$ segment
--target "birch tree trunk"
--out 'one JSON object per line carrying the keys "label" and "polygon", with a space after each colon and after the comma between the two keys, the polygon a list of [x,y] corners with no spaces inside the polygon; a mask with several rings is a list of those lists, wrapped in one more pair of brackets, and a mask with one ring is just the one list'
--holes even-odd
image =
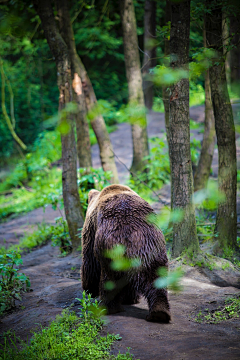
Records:
{"label": "birch tree trunk", "polygon": [[[195,210],[192,200],[193,190],[193,186],[192,167],[190,149],[190,134],[189,111],[189,79],[182,79],[171,87],[170,111],[169,143],[170,147],[172,188],[172,206],[173,210],[177,209],[183,211],[183,217],[182,221],[173,224],[173,244],[172,251],[174,257],[178,257],[183,251],[187,249],[195,253],[199,251],[199,246],[196,229]],[[171,3],[171,15],[172,19],[171,23],[170,42],[170,66],[174,69],[180,69],[188,70],[189,54],[190,11],[190,0],[179,3]]]}
{"label": "birch tree trunk", "polygon": [[[120,6],[122,23],[124,48],[125,62],[126,72],[128,84],[129,98],[129,105],[134,108],[138,107],[144,109],[144,98],[142,86],[142,78],[139,55],[137,34],[135,14],[133,2],[132,0],[120,0]],[[146,116],[145,112],[141,111],[141,126],[136,123],[132,124],[133,156],[133,160],[131,168],[131,172],[142,171],[146,164],[146,160],[143,160],[144,157],[148,156],[149,152],[148,147],[147,124]]]}
{"label": "birch tree trunk", "polygon": [[[225,63],[223,55],[222,30],[222,13],[219,7],[211,8],[211,13],[206,13],[206,34],[208,47],[214,49],[216,56],[213,60],[213,64],[209,70],[212,101],[214,114],[218,148],[218,183],[219,189],[225,196],[225,201],[218,205],[216,224],[216,230],[219,234],[218,241],[221,249],[227,246],[236,247],[237,229],[236,197],[237,177],[236,154],[235,131],[232,109],[229,97],[226,78]],[[209,0],[209,5],[213,2]]]}
{"label": "birch tree trunk", "polygon": [[[80,229],[83,225],[83,219],[81,215],[82,211],[79,196],[77,182],[76,153],[76,148],[74,134],[74,125],[70,115],[67,122],[70,124],[70,130],[66,135],[61,134],[62,150],[62,182],[63,192],[64,208],[74,251],[80,244],[80,240],[77,235]],[[71,76],[70,60],[68,54],[68,50],[66,45],[58,31],[55,22],[53,11],[50,2],[47,0],[35,0],[37,11],[42,23],[43,30],[53,56],[56,62],[58,79],[59,95],[59,111],[65,108],[66,104],[72,101]]]}
{"label": "birch tree trunk", "polygon": [[[209,75],[209,70],[206,71],[205,78],[205,114],[204,131],[201,152],[197,168],[194,177],[194,189],[195,191],[206,188],[207,184],[210,174],[215,142],[215,122],[211,98],[210,82]],[[204,47],[206,47],[206,32],[204,29]]]}
{"label": "birch tree trunk", "polygon": [[146,77],[149,73],[151,68],[156,67],[156,48],[155,44],[156,30],[156,1],[150,0],[145,0],[144,24],[144,55],[142,72],[143,76],[143,87],[145,106],[150,110],[152,109],[153,103],[154,89],[153,82],[147,79]]}

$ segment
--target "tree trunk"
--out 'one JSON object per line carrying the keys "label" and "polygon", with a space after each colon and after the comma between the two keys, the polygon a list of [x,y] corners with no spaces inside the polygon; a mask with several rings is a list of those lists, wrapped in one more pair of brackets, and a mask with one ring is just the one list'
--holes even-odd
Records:
{"label": "tree trunk", "polygon": [[[83,225],[83,221],[77,183],[76,150],[74,135],[74,125],[70,115],[68,119],[69,124],[71,125],[70,130],[66,135],[61,134],[62,148],[62,181],[63,193],[64,207],[70,235],[74,251],[80,244],[80,240],[77,234]],[[47,0],[36,0],[37,11],[42,23],[42,26],[52,54],[56,62],[58,78],[59,96],[59,111],[65,108],[66,104],[72,101],[71,78],[70,59],[69,61],[68,50],[66,45],[58,31],[55,22],[53,12],[50,2]]]}
{"label": "tree trunk", "polygon": [[[197,168],[194,177],[194,190],[197,191],[206,188],[207,184],[210,174],[215,142],[215,122],[212,105],[211,96],[209,74],[209,70],[206,71],[205,78],[205,113],[204,132],[202,145],[201,152]],[[206,32],[204,29],[204,45],[206,48]]]}
{"label": "tree trunk", "polygon": [[[138,48],[138,44],[136,22],[133,1],[131,0],[120,0],[120,6],[122,23],[125,61],[126,72],[128,84],[129,98],[129,106],[137,108],[144,108],[144,98],[142,86],[142,78],[140,64],[140,60]],[[133,155],[133,160],[131,168],[131,172],[142,171],[147,163],[147,161],[142,159],[150,154],[148,148],[147,125],[146,114],[141,116],[141,127],[138,123],[132,124]],[[143,114],[142,110],[140,114]]]}
{"label": "tree trunk", "polygon": [[[163,86],[162,89],[162,94],[164,107],[165,117],[165,122],[166,132],[168,144],[169,147],[169,94],[167,90],[168,88],[167,86]],[[171,4],[169,0],[166,0],[165,15],[165,26],[170,20],[171,22]],[[170,52],[169,45],[169,41],[166,37],[165,39],[164,44],[164,50],[165,62],[166,66],[169,66],[169,62],[168,59]]]}
{"label": "tree trunk", "polygon": [[[97,105],[97,101],[94,90],[85,68],[80,58],[77,53],[75,43],[73,31],[66,0],[58,0],[58,7],[63,9],[63,11],[59,11],[63,37],[68,46],[72,64],[72,68],[74,73],[74,79],[73,83],[75,95],[76,96],[80,111],[78,115],[77,128],[78,134],[78,148],[81,148],[81,154],[78,152],[80,164],[81,167],[87,152],[88,152],[88,164],[90,164],[90,153],[88,139],[89,139],[87,123],[86,122],[86,110],[88,111]],[[91,125],[96,136],[99,146],[101,163],[104,171],[111,171],[113,175],[112,174],[111,183],[119,183],[117,170],[115,162],[113,150],[109,135],[103,118],[100,114],[91,121]],[[78,130],[82,130],[82,135]]]}
{"label": "tree trunk", "polygon": [[[231,72],[230,76],[231,80],[231,83],[238,83],[240,79],[240,26],[239,15],[237,16],[232,15],[230,18],[230,35],[234,34],[231,43],[234,46],[230,52],[230,66]],[[238,7],[239,9],[239,5],[238,3]]]}
{"label": "tree trunk", "polygon": [[75,118],[76,122],[77,138],[77,148],[79,163],[80,167],[85,168],[89,171],[89,169],[92,165],[91,151],[91,147],[89,133],[89,127],[87,119],[87,112],[84,94],[83,93],[82,84],[80,76],[80,68],[75,43],[74,35],[71,21],[68,8],[67,0],[57,0],[57,4],[61,36],[64,40],[67,46],[69,51],[69,55],[71,63],[72,77],[72,85],[74,92],[73,98],[78,105],[78,112]]}
{"label": "tree trunk", "polygon": [[[173,224],[173,244],[172,251],[174,257],[178,257],[186,248],[192,252],[199,252],[199,246],[196,229],[195,210],[192,200],[193,190],[193,186],[192,167],[190,149],[190,135],[189,112],[189,79],[182,79],[171,87],[169,140],[171,161],[172,191],[172,209],[183,211],[183,219],[179,222]],[[189,54],[190,11],[190,0],[179,3],[171,3],[171,17],[172,15],[170,38],[170,64],[173,69],[181,69],[188,70]]]}
{"label": "tree trunk", "polygon": [[222,28],[223,46],[223,54],[225,59],[225,63],[226,73],[227,83],[230,84],[231,71],[230,68],[230,53],[228,50],[228,46],[230,42],[229,39],[229,31],[227,14],[225,12],[222,17]]}
{"label": "tree trunk", "polygon": [[[119,184],[118,174],[115,162],[113,150],[109,134],[107,130],[105,122],[102,116],[100,114],[91,121],[91,125],[96,136],[99,146],[101,163],[104,171],[111,171],[113,175],[112,174],[111,183]],[[87,110],[90,111],[93,107],[97,105],[97,101],[95,93],[85,68],[79,57],[78,57],[80,73],[80,77],[82,82],[83,89],[86,102]]]}
{"label": "tree trunk", "polygon": [[[212,9],[210,14],[206,13],[206,34],[208,47],[214,49],[217,57],[213,59],[213,65],[209,68],[211,92],[215,121],[218,149],[218,181],[219,189],[225,196],[225,201],[218,205],[216,224],[216,230],[219,234],[218,240],[221,249],[226,246],[236,247],[237,225],[236,200],[237,168],[236,165],[236,155],[235,132],[232,109],[230,101],[227,87],[225,65],[223,56],[222,35],[222,13],[218,6]],[[209,1],[210,5],[213,2]]]}
{"label": "tree trunk", "polygon": [[153,82],[147,79],[146,77],[149,73],[151,68],[156,67],[156,48],[155,44],[156,30],[156,1],[150,0],[145,0],[144,26],[144,55],[142,72],[143,76],[143,86],[145,106],[150,110],[152,109],[153,103],[154,89]]}

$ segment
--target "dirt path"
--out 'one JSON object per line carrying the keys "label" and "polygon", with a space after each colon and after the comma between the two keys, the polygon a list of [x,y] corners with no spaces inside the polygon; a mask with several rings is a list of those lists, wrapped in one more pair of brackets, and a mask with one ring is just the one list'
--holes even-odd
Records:
{"label": "dirt path", "polygon": [[[240,346],[239,342],[240,330],[240,319],[230,320],[216,325],[200,324],[192,321],[191,318],[206,308],[216,309],[228,295],[239,292],[239,289],[232,287],[220,287],[212,284],[209,279],[198,270],[194,268],[182,279],[183,291],[179,293],[170,293],[170,301],[173,321],[169,324],[146,323],[147,305],[144,299],[137,305],[125,307],[126,312],[107,317],[108,323],[104,330],[114,333],[119,333],[123,340],[114,344],[113,352],[126,351],[126,347],[131,347],[131,352],[138,358],[142,360],[187,360],[198,359],[202,360],[215,359],[240,359]],[[66,307],[73,303],[73,308],[78,311],[78,301],[74,300],[81,297],[81,286],[79,280],[79,271],[81,263],[80,256],[69,255],[64,258],[60,258],[58,249],[52,247],[48,244],[23,256],[23,263],[22,270],[30,277],[32,291],[23,295],[23,301],[17,303],[17,309],[0,320],[0,333],[11,329],[15,331],[17,336],[27,340],[31,335],[31,330],[45,325]],[[31,230],[33,226],[41,222],[52,223],[59,214],[48,207],[45,214],[42,209],[37,209],[27,215],[12,220],[0,225],[0,243],[16,243],[24,232]],[[114,150],[117,156],[130,168],[132,151],[131,146],[130,126],[126,124],[121,124],[116,132],[111,134]],[[150,136],[161,136],[164,131],[164,114],[151,113],[148,131]],[[203,107],[196,107],[191,109],[190,117],[196,121],[203,121]],[[129,175],[124,166],[117,162],[121,183]],[[100,166],[97,145],[92,148],[94,166]],[[169,201],[170,189],[168,185],[161,190],[161,195],[165,201]],[[202,135],[196,130],[192,131],[194,137],[201,139]],[[213,165],[217,163],[217,152],[215,151]],[[159,204],[154,207],[159,210]]]}
{"label": "dirt path", "polygon": [[[124,353],[127,347],[131,347],[131,352],[140,360],[192,360],[196,359],[203,360],[227,359],[236,360],[240,359],[240,346],[239,342],[240,330],[240,320],[237,319],[214,325],[201,324],[191,321],[192,313],[196,317],[200,310],[211,307],[217,309],[219,305],[226,297],[239,292],[239,289],[231,287],[219,287],[211,284],[209,280],[197,270],[193,268],[191,272],[182,279],[183,291],[179,293],[170,293],[170,302],[173,319],[170,324],[149,323],[145,319],[148,312],[146,301],[142,298],[139,304],[131,306],[125,306],[125,312],[107,317],[107,324],[104,328],[104,332],[117,333],[122,337],[121,341],[114,344],[113,353],[117,354],[119,350]],[[41,326],[45,326],[64,308],[69,306],[73,303],[73,310],[78,311],[78,302],[75,298],[81,298],[81,286],[79,280],[79,268],[81,264],[81,257],[70,255],[64,258],[58,258],[59,252],[49,244],[22,257],[24,262],[22,269],[30,278],[32,291],[23,295],[23,301],[18,303],[15,311],[1,319],[0,326],[0,333],[11,329],[15,331],[18,336],[25,340],[31,336],[31,330],[38,330]]]}

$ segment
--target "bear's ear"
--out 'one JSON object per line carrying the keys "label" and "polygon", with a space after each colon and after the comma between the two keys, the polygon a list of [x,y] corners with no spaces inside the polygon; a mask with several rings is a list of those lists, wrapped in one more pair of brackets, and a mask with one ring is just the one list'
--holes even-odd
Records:
{"label": "bear's ear", "polygon": [[92,190],[88,193],[88,204],[90,204],[91,200],[95,198],[100,192],[97,190],[94,189]]}

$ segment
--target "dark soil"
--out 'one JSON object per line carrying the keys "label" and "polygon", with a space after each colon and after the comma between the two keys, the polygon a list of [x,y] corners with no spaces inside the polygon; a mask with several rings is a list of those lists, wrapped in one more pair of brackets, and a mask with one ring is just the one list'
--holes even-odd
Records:
{"label": "dark soil", "polygon": [[[239,289],[228,285],[221,287],[213,284],[207,274],[196,268],[192,268],[182,279],[183,290],[178,293],[169,292],[172,315],[172,320],[170,324],[149,323],[144,319],[148,313],[146,301],[142,298],[139,304],[131,306],[125,306],[125,312],[115,315],[107,316],[107,324],[104,331],[121,334],[122,340],[115,343],[112,353],[125,352],[127,347],[131,347],[131,352],[140,360],[179,360],[240,359],[240,322],[239,318],[228,320],[218,324],[199,324],[193,320],[200,310],[207,308],[217,309],[226,297],[239,293]],[[0,319],[0,334],[11,329],[25,341],[31,337],[32,331],[46,325],[64,308],[73,304],[73,309],[77,311],[79,306],[76,298],[81,298],[82,289],[79,281],[81,261],[80,255],[69,255],[63,258],[59,257],[59,250],[48,244],[22,256],[23,262],[22,270],[31,280],[31,292],[23,294],[23,302],[16,302],[16,309]],[[44,220],[48,223],[54,223],[54,218],[60,215],[49,207],[45,213],[40,209],[0,225],[0,243],[17,243],[22,235]],[[117,155],[129,168],[131,164],[131,147],[130,126],[126,124],[121,124],[116,132],[111,134],[114,150]],[[150,113],[149,136],[161,136],[164,129],[164,114]],[[203,121],[203,107],[196,107],[191,109],[191,118],[197,121]],[[165,202],[170,202],[170,186],[168,185],[159,192]],[[128,172],[123,165],[118,163],[121,182],[128,176]],[[93,160],[94,166],[100,166],[97,146],[93,146]],[[203,134],[200,134],[194,129],[193,136],[201,138]],[[215,150],[213,166],[217,163],[217,154]],[[158,211],[161,207],[159,203],[154,206]]]}

